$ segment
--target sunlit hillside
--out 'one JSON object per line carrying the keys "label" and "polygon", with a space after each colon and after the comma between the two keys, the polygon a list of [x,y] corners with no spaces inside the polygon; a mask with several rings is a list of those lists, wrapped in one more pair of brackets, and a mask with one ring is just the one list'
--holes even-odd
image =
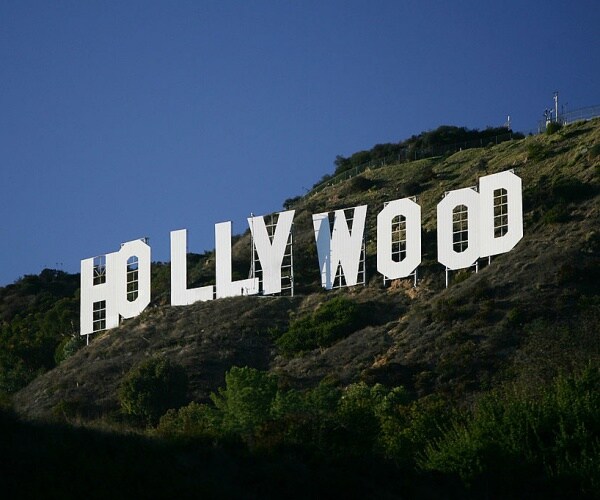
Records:
{"label": "sunlit hillside", "polygon": [[[405,157],[349,172],[342,181],[325,183],[305,196],[287,200],[285,206],[294,210],[294,296],[228,298],[181,307],[169,306],[169,264],[153,264],[153,304],[137,318],[126,321],[118,328],[93,335],[87,347],[77,337],[77,276],[46,272],[0,289],[0,364],[2,399],[20,420],[38,419],[36,431],[50,437],[58,427],[70,446],[96,446],[87,429],[71,435],[69,425],[100,427],[107,433],[141,433],[120,452],[113,436],[105,437],[118,455],[149,445],[148,464],[159,473],[160,445],[171,462],[167,469],[180,478],[192,477],[194,467],[209,467],[214,474],[235,475],[237,468],[257,466],[258,480],[245,473],[231,480],[229,494],[263,498],[285,491],[305,497],[339,490],[355,496],[462,498],[568,495],[595,497],[600,489],[600,260],[600,119],[566,126],[553,133],[507,140],[413,161]],[[510,252],[480,261],[478,268],[448,273],[436,258],[436,207],[447,191],[478,185],[479,177],[512,169],[523,181],[524,237]],[[366,284],[327,291],[321,287],[311,215],[366,204]],[[415,196],[422,211],[422,259],[415,287],[412,277],[385,283],[376,269],[376,217],[387,201]],[[214,253],[189,256],[190,285],[214,283]],[[236,237],[232,250],[235,279],[249,276],[251,240],[248,232]],[[41,461],[33,442],[24,451],[15,441],[4,450],[25,462],[30,455]],[[219,495],[218,485],[190,480],[186,493]],[[27,433],[26,423],[6,416],[16,434]],[[47,447],[60,447],[54,439],[43,437]],[[269,491],[268,475],[277,486]],[[74,475],[78,466],[65,465]]]}

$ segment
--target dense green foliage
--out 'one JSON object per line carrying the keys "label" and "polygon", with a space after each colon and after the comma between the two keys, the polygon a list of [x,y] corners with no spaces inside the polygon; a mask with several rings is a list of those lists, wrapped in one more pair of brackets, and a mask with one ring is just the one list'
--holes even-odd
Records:
{"label": "dense green foliage", "polygon": [[[439,396],[413,400],[402,387],[391,388],[359,382],[340,389],[325,383],[304,391],[281,387],[273,375],[248,368],[232,368],[227,375],[225,387],[213,396],[213,404],[192,403],[179,409],[168,410],[156,428],[147,432],[155,439],[52,425],[25,424],[0,411],[0,425],[13,439],[0,440],[0,454],[12,458],[0,463],[2,492],[41,496],[50,491],[63,498],[92,489],[97,496],[173,495],[230,496],[253,498],[331,496],[406,498],[597,498],[600,476],[600,369],[591,365],[575,375],[557,377],[553,383],[533,391],[510,387],[481,396],[472,409],[454,410]],[[79,474],[74,474],[63,463],[80,463]]]}
{"label": "dense green foliage", "polygon": [[551,135],[557,132],[562,128],[562,124],[559,122],[551,122],[547,124],[546,129],[546,133],[547,135]]}
{"label": "dense green foliage", "polygon": [[123,413],[144,424],[155,424],[161,415],[171,408],[177,408],[186,402],[188,380],[186,373],[182,367],[162,357],[154,357],[146,360],[131,369],[123,379],[119,392],[119,399]]}
{"label": "dense green foliage", "polygon": [[403,161],[422,158],[433,155],[440,155],[468,148],[486,146],[490,141],[499,142],[513,138],[522,138],[523,134],[513,133],[503,127],[491,127],[484,130],[470,129],[462,127],[444,125],[433,130],[414,135],[408,139],[397,143],[391,143],[377,144],[369,150],[360,151],[353,154],[349,157],[337,156],[334,162],[336,175],[371,162],[384,161],[390,162],[397,161]]}
{"label": "dense green foliage", "polygon": [[363,306],[345,297],[338,296],[320,305],[314,312],[300,316],[292,320],[288,330],[278,338],[276,342],[282,353],[289,356],[320,347],[325,347],[361,328],[366,322],[366,313]]}
{"label": "dense green foliage", "polygon": [[489,486],[493,491],[517,494],[526,490],[528,483],[535,489],[550,488],[555,491],[592,493],[600,491],[600,369],[589,367],[575,377],[559,376],[552,385],[543,389],[540,394],[530,395],[519,390],[494,392],[482,398],[473,410],[454,419],[442,437],[429,444],[422,464],[425,468],[457,475],[468,485]]}
{"label": "dense green foliage", "polygon": [[[530,209],[535,207],[534,216],[537,220],[541,215],[543,221],[547,223],[558,223],[568,221],[570,217],[569,212],[570,205],[577,203],[595,196],[598,191],[598,185],[591,183],[584,183],[576,178],[569,178],[559,177],[551,180],[546,176],[541,176],[538,183],[526,189],[524,193],[524,203],[526,207]],[[545,153],[536,149],[534,156],[538,157]]]}
{"label": "dense green foliage", "polygon": [[361,381],[342,389],[325,384],[306,391],[278,388],[273,375],[248,368],[234,368],[227,374],[226,387],[213,396],[214,406],[193,403],[178,410],[171,410],[162,417],[156,431],[161,436],[176,440],[207,439],[217,442],[241,441],[252,450],[271,451],[300,448],[311,455],[335,459],[350,458],[395,464],[397,473],[431,473],[445,475],[450,484],[458,476],[465,487],[477,494],[489,490],[511,496],[529,493],[537,498],[550,493],[592,495],[600,488],[600,369],[590,366],[583,372],[572,376],[560,376],[550,385],[532,393],[514,388],[496,391],[481,397],[472,410],[451,410],[447,402],[435,396],[413,401],[402,387],[386,388],[379,384],[370,386]]}
{"label": "dense green foliage", "polygon": [[159,435],[182,439],[200,437],[221,440],[238,439],[253,448],[274,450],[283,447],[298,447],[317,454],[332,457],[351,457],[370,456],[392,460],[401,465],[414,465],[415,451],[423,448],[427,440],[437,435],[438,424],[445,419],[447,406],[441,399],[432,397],[413,402],[403,387],[387,388],[379,384],[370,386],[363,382],[352,384],[342,389],[326,383],[305,391],[278,388],[277,379],[271,374],[246,367],[234,367],[226,374],[226,386],[212,396],[213,405],[193,403],[178,410],[170,410],[161,419],[157,429]]}
{"label": "dense green foliage", "polygon": [[86,344],[85,336],[83,336],[78,333],[74,333],[68,337],[64,337],[60,344],[58,345],[56,349],[54,358],[56,363],[59,364],[63,361],[71,356]]}
{"label": "dense green foliage", "polygon": [[4,498],[238,498],[257,500],[287,498],[400,498],[465,499],[461,485],[446,485],[443,478],[433,478],[426,474],[399,473],[390,463],[375,460],[371,457],[349,459],[312,455],[293,448],[272,453],[267,450],[252,450],[233,442],[218,443],[198,437],[185,440],[159,439],[131,433],[116,433],[103,430],[47,423],[19,421],[11,415],[0,411],[0,428],[12,439],[0,439],[0,456],[11,458],[0,462],[0,484]]}
{"label": "dense green foliage", "polygon": [[271,405],[277,390],[277,382],[269,373],[248,368],[233,367],[226,375],[226,387],[219,390],[217,394],[213,394],[211,398],[216,408],[222,416],[221,425],[223,430],[228,433],[239,434],[243,436],[251,434],[269,415]]}
{"label": "dense green foliage", "polygon": [[[38,275],[27,275],[13,284],[0,289],[0,392],[12,393],[20,389],[41,373],[55,366],[57,359],[62,360],[68,354],[63,350],[66,343],[79,333],[79,303],[76,293],[79,286],[79,276],[55,270],[45,269]],[[71,352],[75,346],[70,346]]]}

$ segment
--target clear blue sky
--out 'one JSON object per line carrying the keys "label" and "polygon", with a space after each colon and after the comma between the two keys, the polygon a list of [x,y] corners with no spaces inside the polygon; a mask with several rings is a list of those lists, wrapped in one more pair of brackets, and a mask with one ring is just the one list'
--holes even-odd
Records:
{"label": "clear blue sky", "polygon": [[596,1],[504,1],[500,2],[356,1],[50,1],[2,0],[0,10],[0,286],[48,267],[78,272],[81,259],[118,250],[121,242],[149,236],[154,260],[169,261],[169,231],[188,228],[190,251],[199,252],[214,248],[214,223],[232,219],[235,233],[245,230],[250,212],[260,215],[280,210],[285,199],[300,194],[333,169],[333,159],[384,142],[395,142],[443,124],[480,128],[502,125],[510,113],[514,130],[532,131],[557,90],[569,109],[600,104],[600,4]]}

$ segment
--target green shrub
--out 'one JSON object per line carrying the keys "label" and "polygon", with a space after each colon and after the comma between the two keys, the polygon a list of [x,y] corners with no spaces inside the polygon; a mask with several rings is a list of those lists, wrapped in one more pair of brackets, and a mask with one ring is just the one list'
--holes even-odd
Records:
{"label": "green shrub", "polygon": [[462,282],[466,280],[470,277],[471,277],[473,273],[470,269],[462,269],[455,273],[452,277],[453,284],[457,284]]}
{"label": "green shrub", "polygon": [[[157,434],[166,437],[180,439],[199,438],[235,440],[239,438],[250,444],[254,444],[261,430],[276,416],[280,417],[277,408],[282,411],[282,401],[286,393],[277,391],[277,379],[269,373],[251,368],[234,366],[225,375],[225,387],[221,387],[217,392],[211,394],[212,405],[202,404],[194,402],[177,410],[171,409],[162,416],[156,430]],[[286,406],[286,412],[290,409]]]}
{"label": "green shrub", "polygon": [[180,366],[163,357],[153,357],[132,368],[124,378],[120,386],[118,395],[123,413],[139,423],[153,425],[157,423],[159,419],[167,410],[182,406],[186,401],[188,379],[184,369]]}
{"label": "green shrub", "polygon": [[558,122],[551,122],[547,124],[546,129],[546,133],[547,135],[551,135],[555,133],[561,129],[562,128],[562,124]]}
{"label": "green shrub", "polygon": [[532,142],[527,147],[527,159],[530,160],[537,161],[542,160],[546,157],[547,153],[544,147],[541,143],[537,142]]}
{"label": "green shrub", "polygon": [[336,448],[343,450],[344,454],[361,455],[373,452],[373,447],[380,432],[380,423],[377,413],[377,409],[383,402],[387,393],[384,387],[379,384],[371,387],[364,382],[360,382],[346,387],[343,392],[339,401],[335,419],[336,423],[335,427],[337,436]]}
{"label": "green shrub", "polygon": [[532,210],[536,209],[541,210],[542,220],[547,223],[566,222],[570,217],[569,204],[583,201],[592,198],[598,191],[597,185],[587,182],[583,182],[576,178],[558,178],[551,182],[547,176],[541,176],[539,182],[534,186],[527,188],[524,193],[524,206],[526,210]]}
{"label": "green shrub", "polygon": [[24,387],[36,377],[39,373],[33,370],[26,365],[22,358],[16,356],[9,352],[5,353],[0,352],[0,391],[9,394],[16,392]]}
{"label": "green shrub", "polygon": [[270,418],[271,406],[275,398],[277,390],[277,381],[273,376],[266,372],[247,367],[240,368],[233,366],[225,376],[225,388],[220,388],[217,394],[211,394],[211,398],[217,410],[221,412],[224,432],[234,433],[246,436],[253,434],[258,427],[263,424]]}
{"label": "green shrub", "polygon": [[428,442],[440,437],[442,425],[448,422],[451,415],[447,402],[437,395],[431,395],[409,403],[398,404],[390,408],[385,414],[381,415],[381,432],[378,439],[378,443],[386,457],[393,460],[399,465],[415,467],[418,455],[424,450]]}
{"label": "green shrub", "polygon": [[546,211],[544,213],[542,220],[545,223],[558,223],[567,222],[570,217],[570,213],[565,203],[557,203]]}
{"label": "green shrub", "polygon": [[335,460],[360,459],[390,459],[403,467],[415,468],[417,454],[423,450],[427,442],[440,434],[440,425],[447,420],[448,408],[441,398],[431,397],[411,402],[408,392],[402,387],[387,388],[380,384],[371,386],[361,381],[341,389],[324,382],[314,388],[303,391],[281,389],[275,376],[249,367],[233,367],[225,376],[225,386],[210,396],[214,405],[192,403],[177,410],[169,410],[161,418],[155,432],[159,436],[182,441],[199,438],[215,442],[243,443],[251,449],[275,452],[282,449],[294,449]]}
{"label": "green shrub", "polygon": [[56,364],[59,364],[71,356],[86,344],[83,336],[78,334],[74,334],[74,335],[66,337],[63,339],[56,349],[54,357]]}
{"label": "green shrub", "polygon": [[79,306],[76,292],[79,285],[79,276],[45,268],[39,275],[27,275],[7,287],[0,287],[0,391],[14,392],[22,388],[38,375],[47,371],[56,365],[54,356],[57,348],[65,336],[78,330]]}
{"label": "green shrub", "polygon": [[420,166],[414,173],[413,177],[411,181],[414,183],[413,187],[419,186],[418,190],[410,189],[412,195],[420,193],[423,189],[423,185],[428,182],[434,179],[435,175],[432,164],[426,164]]}
{"label": "green shrub", "polygon": [[591,198],[596,194],[597,190],[596,186],[588,183],[585,183],[575,178],[561,178],[554,182],[552,186],[553,197],[564,202],[576,202],[585,200]]}
{"label": "green shrub", "polygon": [[477,170],[484,171],[487,169],[488,164],[488,160],[484,158],[480,158],[474,165]]}
{"label": "green shrub", "polygon": [[375,182],[373,180],[366,177],[362,175],[356,176],[350,179],[349,184],[349,190],[353,192],[357,192],[366,191],[375,186]]}
{"label": "green shrub", "polygon": [[299,195],[297,196],[286,199],[283,203],[283,208],[286,210],[290,210],[302,200],[302,196]]}
{"label": "green shrub", "polygon": [[276,342],[283,354],[289,356],[320,347],[328,347],[338,340],[349,335],[363,326],[366,320],[364,312],[361,306],[349,299],[340,296],[332,299],[322,304],[312,313],[297,318],[292,321],[288,330]]}
{"label": "green shrub", "polygon": [[55,418],[66,421],[80,416],[83,412],[84,408],[84,405],[79,399],[69,400],[62,399],[52,407],[52,414]]}
{"label": "green shrub", "polygon": [[208,405],[193,402],[188,405],[177,409],[170,409],[162,416],[156,429],[157,434],[164,437],[184,439],[203,437],[215,438],[220,435],[222,419],[220,413]]}
{"label": "green shrub", "polygon": [[518,307],[514,307],[507,311],[506,315],[506,319],[508,323],[512,326],[517,326],[522,325],[525,320],[526,316],[522,308]]}
{"label": "green shrub", "polygon": [[414,181],[409,181],[403,184],[399,188],[399,194],[404,197],[408,197],[415,196],[421,193],[424,188],[423,184],[413,180]]}
{"label": "green shrub", "polygon": [[480,400],[472,413],[456,417],[440,439],[433,440],[427,448],[422,466],[426,469],[457,475],[467,484],[485,485],[495,491],[523,492],[526,485],[534,484],[551,486],[560,497],[560,489],[591,493],[600,490],[600,369],[588,367],[579,375],[568,377],[562,375],[535,397],[518,390],[491,393]]}
{"label": "green shrub", "polygon": [[[444,299],[446,298],[441,298],[435,302],[432,311],[432,319],[435,321],[450,323],[456,320],[470,318],[475,313],[476,307],[471,303],[464,303],[455,298]],[[471,273],[465,272],[465,275],[467,276]]]}

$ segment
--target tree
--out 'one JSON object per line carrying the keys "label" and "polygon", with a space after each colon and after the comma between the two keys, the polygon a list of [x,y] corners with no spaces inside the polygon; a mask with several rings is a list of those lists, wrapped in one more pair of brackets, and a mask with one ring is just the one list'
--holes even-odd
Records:
{"label": "tree", "polygon": [[186,403],[188,379],[184,369],[180,366],[163,357],[153,357],[132,368],[124,378],[119,389],[119,398],[122,411],[140,423],[154,425],[167,410],[179,407]]}
{"label": "tree", "polygon": [[216,407],[223,413],[223,426],[226,431],[243,435],[251,435],[255,429],[270,418],[271,407],[277,392],[277,380],[268,373],[247,367],[233,367],[225,375],[226,387],[219,389],[218,394],[212,394],[211,398]]}

